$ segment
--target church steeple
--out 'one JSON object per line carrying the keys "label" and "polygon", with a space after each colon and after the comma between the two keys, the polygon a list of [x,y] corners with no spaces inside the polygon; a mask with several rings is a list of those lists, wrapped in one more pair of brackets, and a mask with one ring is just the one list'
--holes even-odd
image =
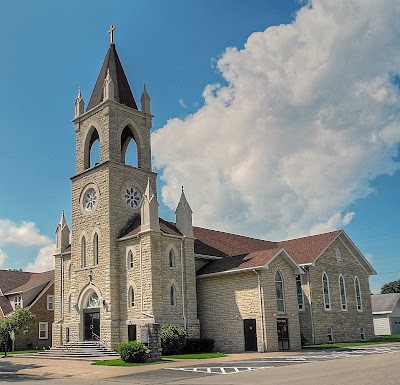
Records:
{"label": "church steeple", "polygon": [[100,104],[104,99],[104,84],[107,78],[108,72],[114,86],[114,100],[119,103],[138,110],[135,100],[127,79],[115,47],[115,44],[112,42],[109,47],[94,88],[86,110],[90,110]]}

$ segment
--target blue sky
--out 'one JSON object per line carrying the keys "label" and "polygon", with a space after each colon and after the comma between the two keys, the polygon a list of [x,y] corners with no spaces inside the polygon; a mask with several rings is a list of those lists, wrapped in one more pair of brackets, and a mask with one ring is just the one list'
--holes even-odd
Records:
{"label": "blue sky", "polygon": [[[368,0],[313,2],[313,9],[295,0],[211,1],[114,1],[112,6],[107,1],[31,2],[12,2],[0,0],[3,37],[3,54],[0,62],[2,121],[0,125],[0,268],[47,268],[56,225],[63,209],[70,224],[70,179],[75,169],[75,140],[72,122],[74,101],[79,87],[87,103],[109,44],[108,27],[116,24],[115,41],[119,55],[137,102],[145,83],[152,99],[155,167],[160,176],[158,185],[161,216],[174,220],[172,210],[178,201],[180,185],[184,184],[187,197],[193,209],[195,224],[275,240],[343,228],[372,263],[379,274],[371,279],[371,288],[376,291],[383,283],[400,278],[399,258],[400,228],[399,97],[391,78],[400,71],[400,46],[399,9],[395,1],[386,0],[380,5]],[[374,18],[379,28],[373,28]]]}

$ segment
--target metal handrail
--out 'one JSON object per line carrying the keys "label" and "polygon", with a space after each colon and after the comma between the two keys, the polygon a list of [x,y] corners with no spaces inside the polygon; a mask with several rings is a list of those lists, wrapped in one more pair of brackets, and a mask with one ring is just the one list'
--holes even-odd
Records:
{"label": "metal handrail", "polygon": [[101,337],[97,335],[97,334],[92,331],[92,339],[96,341],[100,344],[104,346],[105,347],[107,347],[107,345],[105,341],[100,338]]}

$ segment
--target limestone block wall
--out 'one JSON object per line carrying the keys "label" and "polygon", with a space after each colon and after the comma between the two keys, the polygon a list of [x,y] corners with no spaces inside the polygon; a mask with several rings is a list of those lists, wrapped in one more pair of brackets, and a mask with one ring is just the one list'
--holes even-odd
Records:
{"label": "limestone block wall", "polygon": [[[315,263],[315,265],[309,268],[309,277],[312,296],[312,314],[314,322],[315,343],[324,343],[328,342],[328,330],[332,327],[334,341],[338,342],[343,341],[355,341],[360,340],[360,329],[364,327],[366,340],[374,337],[368,275],[362,267],[352,255],[340,239],[336,239],[332,244]],[[329,280],[331,310],[325,310],[324,305],[322,282],[322,275],[325,271]],[[341,273],[344,277],[347,301],[347,310],[342,310],[339,283],[339,276]],[[362,311],[357,311],[354,281],[356,275],[360,281],[362,296]],[[336,258],[337,248],[340,251],[341,261]]]}

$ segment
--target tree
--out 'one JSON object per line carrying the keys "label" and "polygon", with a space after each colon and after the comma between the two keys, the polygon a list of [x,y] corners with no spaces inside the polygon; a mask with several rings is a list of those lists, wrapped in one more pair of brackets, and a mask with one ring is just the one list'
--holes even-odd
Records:
{"label": "tree", "polygon": [[19,333],[29,333],[30,326],[32,325],[35,320],[35,315],[28,310],[17,307],[12,315],[0,321],[0,346],[3,345],[4,347],[4,356],[7,356],[7,347],[10,337],[13,332],[15,335]]}
{"label": "tree", "polygon": [[396,293],[400,293],[400,278],[399,280],[390,282],[383,285],[381,289],[381,294]]}

